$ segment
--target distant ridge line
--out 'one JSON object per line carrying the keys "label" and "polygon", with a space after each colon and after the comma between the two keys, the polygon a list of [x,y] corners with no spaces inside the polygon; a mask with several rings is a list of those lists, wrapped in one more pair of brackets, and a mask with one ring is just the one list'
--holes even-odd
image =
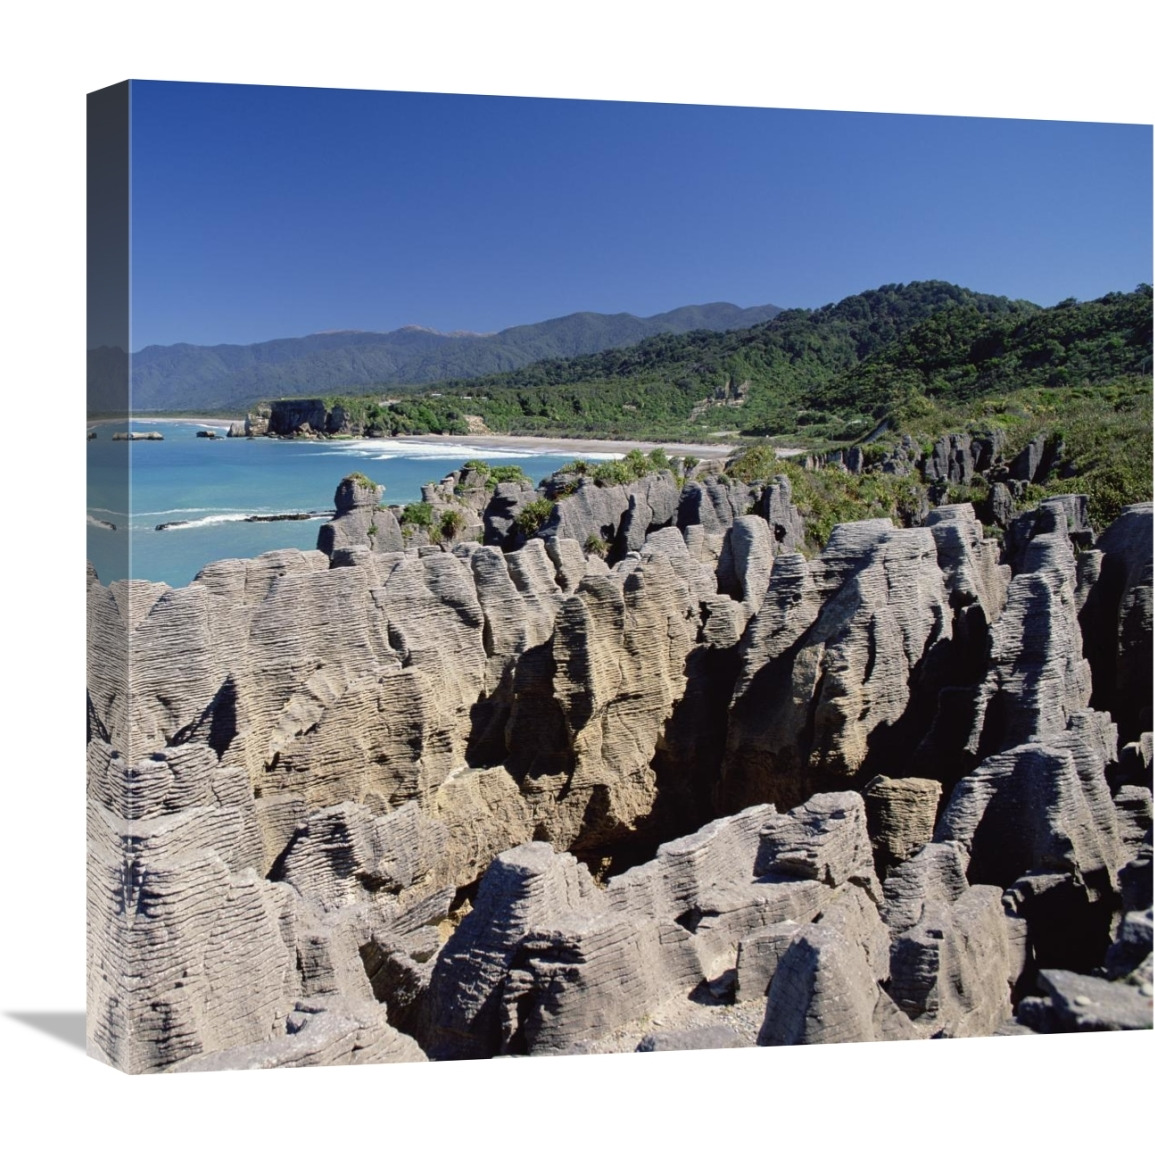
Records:
{"label": "distant ridge line", "polygon": [[448,334],[417,324],[383,333],[348,328],[246,344],[148,346],[131,355],[134,408],[154,412],[242,408],[267,395],[364,391],[381,386],[421,385],[448,379],[465,379],[513,370],[539,360],[570,357],[633,345],[653,335],[746,328],[770,319],[783,310],[774,304],[742,308],[726,302],[684,306],[645,318],[626,313],[578,312],[528,325],[516,325],[493,334],[458,330]]}

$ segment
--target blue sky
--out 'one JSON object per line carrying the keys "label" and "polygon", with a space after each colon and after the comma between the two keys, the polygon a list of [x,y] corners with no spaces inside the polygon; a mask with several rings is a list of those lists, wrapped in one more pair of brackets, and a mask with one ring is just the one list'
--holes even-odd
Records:
{"label": "blue sky", "polygon": [[1152,131],[1140,126],[219,85],[134,82],[132,96],[133,345],[243,343],[343,328],[386,331],[407,324],[485,332],[584,310],[648,315],[686,304],[725,300],[741,305],[817,306],[884,283],[936,278],[1046,305],[1067,297],[1086,299],[1152,279]]}

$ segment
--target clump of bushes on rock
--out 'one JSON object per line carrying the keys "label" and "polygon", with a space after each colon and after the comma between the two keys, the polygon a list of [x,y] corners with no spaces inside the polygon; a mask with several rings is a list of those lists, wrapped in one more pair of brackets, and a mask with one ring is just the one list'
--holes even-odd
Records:
{"label": "clump of bushes on rock", "polygon": [[501,465],[495,466],[486,461],[479,459],[474,459],[464,463],[462,471],[473,471],[485,478],[485,485],[488,490],[495,490],[498,484],[508,482],[531,482],[529,478],[520,465]]}
{"label": "clump of bushes on rock", "polygon": [[590,534],[585,543],[585,550],[587,554],[605,558],[609,551],[609,547],[605,540],[598,534]]}
{"label": "clump of bushes on rock", "polygon": [[410,526],[416,528],[430,528],[433,524],[433,511],[430,503],[422,501],[406,505],[399,519],[402,526]]}
{"label": "clump of bushes on rock", "polygon": [[353,482],[357,487],[376,491],[380,487],[362,472],[356,471],[346,476],[345,480]]}
{"label": "clump of bushes on rock", "polygon": [[516,514],[515,523],[519,531],[528,537],[539,530],[553,513],[555,502],[545,498],[540,498],[528,503]]}
{"label": "clump of bushes on rock", "polygon": [[779,462],[773,448],[768,445],[756,445],[743,450],[740,454],[728,461],[726,468],[726,475],[734,480],[747,484],[771,479],[779,469]]}
{"label": "clump of bushes on rock", "polygon": [[660,448],[656,448],[647,454],[636,448],[629,451],[623,458],[601,463],[594,467],[591,474],[595,483],[600,486],[627,485],[652,473],[670,469],[672,464],[667,454]]}
{"label": "clump of bushes on rock", "polygon": [[438,528],[443,539],[453,540],[465,526],[465,517],[461,511],[451,509],[444,512],[441,517]]}

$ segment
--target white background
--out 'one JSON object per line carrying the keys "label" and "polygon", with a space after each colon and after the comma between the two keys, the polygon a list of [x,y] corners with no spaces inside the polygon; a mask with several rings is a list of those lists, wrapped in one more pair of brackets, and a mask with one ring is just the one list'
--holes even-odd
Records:
{"label": "white background", "polygon": [[[24,5],[7,10],[3,36],[3,337],[5,541],[2,600],[4,674],[0,841],[0,1012],[83,1008],[83,673],[84,93],[126,78],[246,82],[1152,123],[1151,7],[1114,0],[1068,8],[1013,2],[741,4],[726,0],[690,7],[590,0],[580,5],[442,2],[426,6],[327,0],[310,8],[250,3],[107,3],[82,9]],[[1061,1152],[1092,1142],[1132,1146],[1148,1129],[1152,1036],[988,1040],[741,1052],[255,1073],[128,1080],[85,1058],[81,1051],[0,1013],[4,1141],[14,1150],[53,1150],[62,1142],[191,1151],[353,1144],[405,1149],[693,1150],[874,1148],[1004,1151],[1021,1142]]]}

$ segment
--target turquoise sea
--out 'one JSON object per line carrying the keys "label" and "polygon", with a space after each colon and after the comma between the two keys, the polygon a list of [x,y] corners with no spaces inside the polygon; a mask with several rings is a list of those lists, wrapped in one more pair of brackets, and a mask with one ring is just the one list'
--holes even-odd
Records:
{"label": "turquoise sea", "polygon": [[[315,549],[318,530],[329,513],[307,521],[246,522],[247,515],[332,510],[335,488],[344,476],[357,469],[386,487],[384,501],[390,505],[420,500],[420,485],[437,480],[471,458],[518,464],[536,482],[578,454],[550,455],[515,449],[483,448],[464,439],[431,441],[400,439],[313,442],[223,438],[225,427],[219,423],[134,420],[130,423],[97,425],[95,439],[88,441],[88,556],[103,583],[131,577],[185,586],[208,562],[231,557],[250,557],[279,548]],[[140,432],[161,431],[164,441],[115,442],[112,433],[130,429]],[[215,441],[195,435],[203,429],[216,429],[220,435]],[[157,524],[185,522],[180,526],[157,532]]]}

